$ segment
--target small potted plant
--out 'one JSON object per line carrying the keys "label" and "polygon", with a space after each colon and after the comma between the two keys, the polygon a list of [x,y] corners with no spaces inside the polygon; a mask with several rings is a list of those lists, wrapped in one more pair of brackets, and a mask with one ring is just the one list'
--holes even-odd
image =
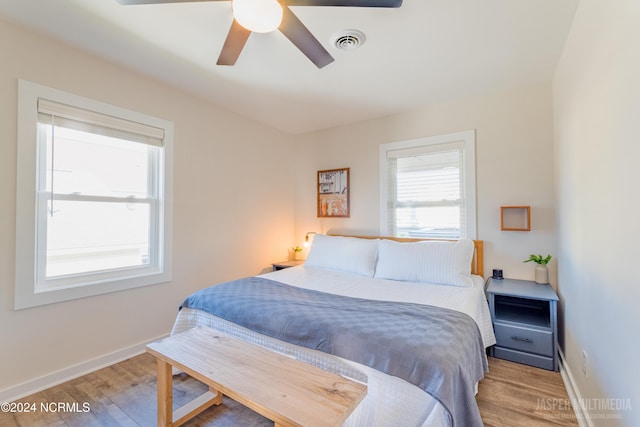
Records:
{"label": "small potted plant", "polygon": [[303,248],[297,245],[291,248],[291,253],[292,251],[294,260],[302,260],[303,258],[302,251],[303,253]]}
{"label": "small potted plant", "polygon": [[549,283],[548,274],[548,269],[547,265],[552,258],[552,256],[548,255],[545,257],[540,254],[539,255],[531,254],[528,259],[527,259],[522,262],[532,262],[536,263],[535,276],[535,282],[539,284],[545,284]]}

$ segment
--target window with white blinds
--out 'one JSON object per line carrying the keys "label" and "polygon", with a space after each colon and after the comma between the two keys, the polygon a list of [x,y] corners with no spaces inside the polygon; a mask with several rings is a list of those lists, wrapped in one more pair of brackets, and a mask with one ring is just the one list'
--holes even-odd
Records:
{"label": "window with white blinds", "polygon": [[474,132],[470,131],[428,138],[384,144],[380,148],[381,192],[381,234],[386,235],[409,237],[454,239],[463,238],[475,238],[475,165]]}
{"label": "window with white blinds", "polygon": [[[17,250],[16,308],[27,307],[168,281],[170,277],[171,231],[171,165],[172,123],[26,82],[20,81],[18,173],[19,177],[17,228]],[[33,244],[24,243],[28,236],[34,236]],[[28,202],[33,196],[35,204]]]}

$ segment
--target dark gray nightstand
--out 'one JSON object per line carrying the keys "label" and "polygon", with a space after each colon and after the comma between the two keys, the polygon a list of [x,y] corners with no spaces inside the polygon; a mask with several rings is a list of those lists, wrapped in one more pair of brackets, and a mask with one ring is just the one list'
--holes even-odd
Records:
{"label": "dark gray nightstand", "polygon": [[538,284],[532,281],[511,279],[496,280],[490,277],[486,291],[497,342],[489,351],[492,356],[554,371],[558,371],[557,338],[557,295],[551,286]]}
{"label": "dark gray nightstand", "polygon": [[293,267],[304,264],[304,260],[293,260],[289,261],[283,261],[275,263],[272,264],[273,270],[273,271],[277,271],[283,269],[291,267]]}

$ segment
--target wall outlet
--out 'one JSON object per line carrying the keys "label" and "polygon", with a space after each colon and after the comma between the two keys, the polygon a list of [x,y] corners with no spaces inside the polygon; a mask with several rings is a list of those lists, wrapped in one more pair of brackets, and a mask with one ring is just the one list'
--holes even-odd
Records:
{"label": "wall outlet", "polygon": [[587,376],[587,355],[586,351],[583,350],[582,353],[582,370],[585,377]]}

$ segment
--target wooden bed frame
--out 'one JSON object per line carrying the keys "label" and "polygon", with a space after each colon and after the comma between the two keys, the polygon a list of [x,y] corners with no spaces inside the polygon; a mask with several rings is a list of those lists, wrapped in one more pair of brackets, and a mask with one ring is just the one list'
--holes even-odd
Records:
{"label": "wooden bed frame", "polygon": [[[484,265],[483,244],[483,240],[472,240],[474,244],[474,253],[471,264],[471,273],[479,276],[484,277]],[[450,239],[439,239],[417,238],[408,238],[388,236],[367,236],[327,233],[328,235],[369,239],[382,239],[391,240],[399,242],[409,242],[432,241],[457,241]]]}

